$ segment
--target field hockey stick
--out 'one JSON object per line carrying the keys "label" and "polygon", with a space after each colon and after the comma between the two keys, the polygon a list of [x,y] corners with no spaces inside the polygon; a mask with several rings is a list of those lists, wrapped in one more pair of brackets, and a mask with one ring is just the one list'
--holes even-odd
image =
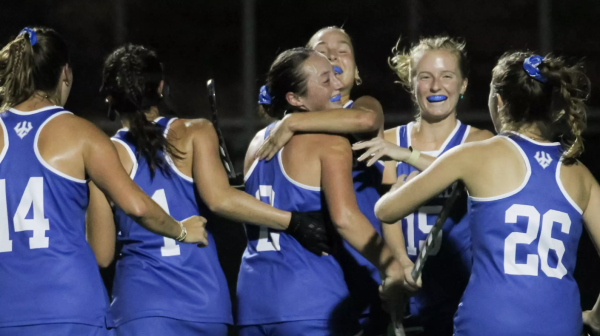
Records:
{"label": "field hockey stick", "polygon": [[448,218],[454,204],[464,187],[462,183],[456,180],[451,187],[452,188],[450,196],[446,201],[439,215],[426,239],[425,243],[420,252],[416,260],[411,274],[414,281],[418,280],[422,273],[425,263],[431,252],[436,250],[440,247],[435,245],[441,243],[435,238],[440,234],[444,224]]}
{"label": "field hockey stick", "polygon": [[219,152],[221,160],[224,166],[231,185],[237,188],[243,188],[243,180],[236,173],[231,159],[228,152],[223,134],[219,126],[216,99],[215,84],[213,79],[209,79],[207,82],[208,97],[212,113],[212,122],[217,134],[219,143]]}

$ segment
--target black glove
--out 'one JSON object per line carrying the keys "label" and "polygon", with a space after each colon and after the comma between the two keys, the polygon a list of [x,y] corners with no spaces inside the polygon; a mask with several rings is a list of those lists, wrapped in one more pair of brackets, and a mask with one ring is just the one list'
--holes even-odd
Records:
{"label": "black glove", "polygon": [[331,254],[331,249],[328,243],[327,224],[327,220],[321,211],[316,211],[314,212],[301,213],[299,212],[292,212],[291,220],[288,227],[284,232],[296,239],[304,248],[320,257],[324,253]]}

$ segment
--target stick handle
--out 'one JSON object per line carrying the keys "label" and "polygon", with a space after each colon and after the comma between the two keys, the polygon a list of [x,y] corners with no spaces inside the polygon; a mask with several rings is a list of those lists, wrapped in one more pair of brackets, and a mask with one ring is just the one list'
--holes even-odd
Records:
{"label": "stick handle", "polygon": [[431,251],[434,250],[434,245],[438,242],[435,238],[440,234],[444,224],[448,218],[454,204],[460,193],[464,188],[462,183],[457,181],[452,184],[452,189],[450,197],[446,201],[439,215],[426,239],[425,243],[416,260],[411,275],[416,282],[421,275],[426,261]]}
{"label": "stick handle", "polygon": [[231,159],[226,146],[225,140],[219,125],[217,112],[216,97],[215,87],[213,78],[207,81],[208,97],[211,108],[212,114],[212,122],[217,134],[219,143],[219,153],[223,164],[230,180],[236,180],[237,176]]}

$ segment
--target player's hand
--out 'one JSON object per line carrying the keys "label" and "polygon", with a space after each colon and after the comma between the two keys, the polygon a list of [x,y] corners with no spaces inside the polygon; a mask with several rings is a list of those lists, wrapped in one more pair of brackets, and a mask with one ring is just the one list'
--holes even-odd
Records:
{"label": "player's hand", "polygon": [[406,302],[407,293],[404,288],[404,273],[402,268],[398,263],[396,267],[392,267],[398,270],[392,273],[388,272],[383,276],[382,283],[379,289],[379,294],[382,301],[382,306],[385,311],[389,312],[399,310]]}
{"label": "player's hand", "polygon": [[203,247],[208,246],[208,234],[205,227],[207,221],[204,217],[198,216],[192,216],[182,221],[183,226],[186,227],[187,235],[183,242],[186,243],[196,243],[199,247]]}
{"label": "player's hand", "polygon": [[592,310],[588,310],[583,312],[583,321],[584,325],[588,327],[591,332],[591,336],[600,336],[600,322],[596,316],[596,315]]}
{"label": "player's hand", "polygon": [[405,174],[399,175],[395,184],[390,188],[390,192],[394,191],[398,189],[405,184],[414,178],[419,174],[419,171],[412,171],[408,176]]}
{"label": "player's hand", "polygon": [[294,132],[290,129],[289,124],[289,119],[292,115],[291,114],[286,116],[273,127],[270,132],[269,136],[265,140],[256,153],[254,157],[261,160],[266,158],[267,161],[271,159],[276,153],[288,143],[294,134]]}
{"label": "player's hand", "polygon": [[368,159],[367,166],[370,166],[379,160],[385,160],[404,161],[409,159],[411,153],[409,149],[398,146],[380,137],[375,137],[373,139],[356,143],[351,148],[356,151],[359,150],[368,149],[357,159],[361,162]]}
{"label": "player's hand", "polygon": [[319,256],[329,254],[331,253],[331,248],[328,243],[329,242],[326,225],[328,217],[323,215],[322,211],[317,211],[313,212],[302,213],[298,212],[292,212],[291,222],[285,232],[294,238],[307,250]]}
{"label": "player's hand", "polygon": [[414,268],[414,263],[413,265],[412,262],[408,265],[404,265],[404,278],[403,287],[407,292],[412,293],[413,293],[419,290],[422,286],[422,281],[421,276],[415,281],[412,276],[412,272]]}

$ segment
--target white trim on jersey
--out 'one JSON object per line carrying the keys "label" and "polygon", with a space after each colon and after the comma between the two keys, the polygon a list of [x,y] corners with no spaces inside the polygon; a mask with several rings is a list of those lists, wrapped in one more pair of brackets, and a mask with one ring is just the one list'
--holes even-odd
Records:
{"label": "white trim on jersey", "polygon": [[138,165],[137,159],[131,148],[125,142],[120,139],[116,138],[111,138],[112,141],[118,143],[124,147],[129,155],[132,161],[133,165],[132,170],[130,174],[130,178],[133,180],[135,176],[137,171]]}
{"label": "white trim on jersey", "polygon": [[511,143],[517,148],[526,164],[527,172],[523,182],[518,188],[512,191],[497,196],[487,197],[480,197],[468,196],[474,201],[482,202],[486,202],[493,201],[503,199],[514,195],[521,191],[528,183],[532,173],[529,159],[520,146],[513,140],[508,137],[504,136],[499,136],[499,137],[507,140]]}
{"label": "white trim on jersey", "polygon": [[286,179],[293,184],[299,187],[307,190],[316,191],[320,191],[321,189],[320,187],[316,187],[303,184],[292,179],[286,172],[283,164],[282,159],[283,147],[277,154],[280,167],[281,170]]}
{"label": "white trim on jersey", "polygon": [[346,104],[343,105],[343,108],[347,108],[352,104],[355,102],[353,100],[349,100]]}
{"label": "white trim on jersey", "polygon": [[[457,118],[457,122],[455,127],[451,134],[447,137],[445,141],[442,145],[438,150],[430,151],[422,151],[422,153],[428,155],[432,156],[437,157],[443,152],[449,143],[451,141],[458,131],[462,123]],[[410,122],[410,123],[406,125],[407,131],[407,147],[411,147],[411,137],[412,129],[414,125],[414,122]]]}
{"label": "white trim on jersey", "polygon": [[63,107],[54,105],[53,106],[49,106],[41,108],[36,110],[30,111],[22,111],[12,108],[7,111],[9,111],[15,114],[20,115],[25,115],[23,116],[36,114],[38,113],[53,109],[57,109],[58,108],[63,109]]}
{"label": "white trim on jersey", "polygon": [[524,135],[513,131],[510,131],[508,132],[516,135],[530,142],[540,146],[559,146],[562,145],[558,142],[544,143],[546,142],[539,142],[528,137]]}
{"label": "white trim on jersey", "polygon": [[0,125],[2,129],[4,136],[3,134],[4,142],[4,148],[3,148],[1,153],[0,154],[0,163],[2,162],[7,152],[9,145],[9,138],[7,129],[1,117],[0,119]]}
{"label": "white trim on jersey", "polygon": [[115,134],[121,131],[129,131],[129,128],[125,127],[118,129],[115,133]]}
{"label": "white trim on jersey", "polygon": [[[457,118],[457,123],[454,129],[451,134],[447,137],[445,141],[439,149],[434,151],[421,151],[421,153],[432,156],[437,158],[445,149],[449,143],[457,133],[462,123]],[[411,146],[411,137],[412,129],[414,125],[414,122],[410,122],[406,126],[407,148]],[[471,126],[467,124],[467,128],[464,135],[461,141],[461,145],[465,141],[470,131]],[[400,146],[400,127],[399,125],[397,133],[397,145]],[[396,166],[402,164],[408,164],[402,161],[397,161]]]}
{"label": "white trim on jersey", "polygon": [[250,177],[256,167],[259,162],[259,158],[255,159],[253,163],[246,174],[244,176],[244,182],[246,182]]}
{"label": "white trim on jersey", "polygon": [[160,116],[156,118],[152,121],[155,123],[156,123],[162,119],[166,118],[162,116]]}
{"label": "white trim on jersey", "polygon": [[[169,165],[177,174],[178,175],[185,180],[191,183],[195,183],[194,182],[193,178],[188,176],[184,174],[177,168],[172,159],[168,154],[167,152],[164,152],[164,154],[166,161]],[[166,126],[163,134],[165,138],[167,137],[171,124],[178,118],[172,118],[168,123]]]}
{"label": "white trim on jersey", "polygon": [[463,139],[461,140],[461,144],[464,144],[470,133],[471,127],[472,126],[468,125],[466,127],[465,134],[463,135]]}
{"label": "white trim on jersey", "polygon": [[[68,111],[62,111],[52,115],[48,118],[42,123],[37,131],[35,136],[33,145],[35,154],[38,160],[45,168],[59,176],[71,181],[79,183],[87,183],[87,181],[73,177],[61,172],[48,164],[42,157],[39,151],[38,144],[39,137],[42,130],[47,123],[56,117],[65,114],[73,114]],[[39,110],[34,113],[40,112]],[[51,108],[56,108],[55,106]],[[49,108],[45,108],[46,110]]]}
{"label": "white trim on jersey", "polygon": [[582,210],[575,202],[566,191],[563,185],[562,181],[560,177],[560,172],[562,164],[562,160],[558,162],[556,170],[555,178],[559,188],[563,195],[566,199],[574,208],[577,211],[581,214],[583,214]]}

